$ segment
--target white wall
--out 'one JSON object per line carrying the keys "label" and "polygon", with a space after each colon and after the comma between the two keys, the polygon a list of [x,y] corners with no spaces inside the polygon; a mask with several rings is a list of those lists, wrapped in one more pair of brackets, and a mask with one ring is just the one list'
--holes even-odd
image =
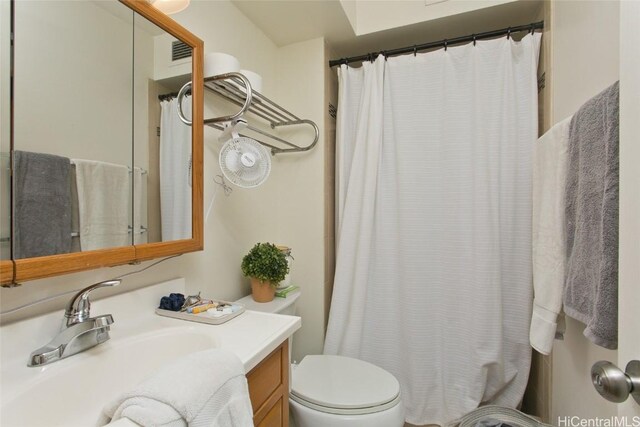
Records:
{"label": "white wall", "polygon": [[[15,3],[15,20],[14,141],[15,149],[61,155],[72,158],[91,159],[131,166],[131,124],[132,47],[131,30],[132,16],[118,17],[90,2],[59,2],[32,1]],[[90,116],[85,111],[93,111]]]}
{"label": "white wall", "polygon": [[278,179],[278,212],[281,241],[292,247],[295,259],[292,280],[303,289],[298,305],[298,312],[302,317],[302,327],[295,336],[292,357],[299,362],[304,355],[321,353],[324,339],[325,323],[325,266],[324,261],[325,251],[324,226],[325,218],[324,163],[325,157],[324,114],[327,107],[324,102],[324,73],[326,69],[323,38],[320,38],[283,47],[279,50],[277,69],[278,79],[277,100],[292,110],[294,114],[314,120],[321,130],[317,146],[310,152],[278,156],[274,164],[274,179]]}
{"label": "white wall", "polygon": [[[623,2],[620,7],[621,11],[620,17],[621,21],[620,100],[620,231],[619,274],[619,337],[618,366],[623,367],[631,360],[637,359],[640,355],[640,342],[637,338],[640,327],[640,319],[637,315],[640,304],[640,288],[637,281],[640,276],[640,203],[640,147],[637,140],[640,129],[640,56],[637,51],[640,37],[637,30],[640,26],[640,2]],[[618,407],[618,415],[637,420],[640,415],[640,406],[631,398]]]}
{"label": "white wall", "polygon": [[553,114],[556,122],[565,118],[574,113],[583,103],[618,79],[619,73],[619,3],[615,1],[552,1],[553,58]]}
{"label": "white wall", "polygon": [[[294,264],[291,281],[302,288],[299,310],[303,324],[294,341],[293,355],[299,360],[303,355],[321,351],[324,334],[324,185],[324,142],[321,134],[317,148],[307,153],[274,156],[271,176],[261,187],[247,190],[236,188],[228,198],[212,181],[219,172],[217,156],[221,145],[217,140],[219,131],[205,128],[205,212],[216,190],[215,204],[204,230],[204,251],[185,255],[165,262],[145,272],[126,278],[118,289],[100,290],[97,296],[123,292],[180,276],[185,277],[189,293],[201,291],[203,296],[233,300],[250,293],[248,280],[242,277],[240,267],[242,257],[257,241],[269,241],[293,247]],[[220,51],[237,56],[243,68],[259,72],[263,77],[265,94],[300,117],[312,119],[323,129],[324,95],[324,46],[322,38],[278,49],[270,40],[228,1],[196,2],[173,18],[205,41],[205,52]],[[19,288],[0,290],[2,312],[18,306],[129,272],[150,264],[146,263],[141,266],[114,267],[30,282]],[[69,297],[64,297],[4,316],[1,321],[6,322],[53,310],[60,310]],[[209,104],[205,110],[216,109]]]}
{"label": "white wall", "polygon": [[[586,101],[617,80],[619,75],[619,3],[609,1],[555,1],[551,3],[553,44],[552,49],[552,122],[556,123],[572,114]],[[616,405],[606,401],[595,392],[590,379],[590,367],[597,360],[617,360],[616,352],[604,349],[593,344],[582,335],[584,325],[567,317],[567,328],[564,341],[555,341],[552,357],[552,383],[551,424],[557,424],[558,417],[575,416],[587,418],[612,416],[616,413]]]}

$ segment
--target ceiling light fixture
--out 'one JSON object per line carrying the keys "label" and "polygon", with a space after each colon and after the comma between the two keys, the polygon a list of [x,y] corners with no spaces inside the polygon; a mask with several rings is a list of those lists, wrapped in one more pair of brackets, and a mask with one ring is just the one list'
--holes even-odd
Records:
{"label": "ceiling light fixture", "polygon": [[190,4],[190,0],[150,0],[151,5],[160,11],[168,15],[177,13],[187,8]]}

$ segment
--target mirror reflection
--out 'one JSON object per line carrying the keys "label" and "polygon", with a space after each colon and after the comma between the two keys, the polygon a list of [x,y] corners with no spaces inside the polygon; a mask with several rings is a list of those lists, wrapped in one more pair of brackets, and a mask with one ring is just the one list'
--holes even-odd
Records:
{"label": "mirror reflection", "polygon": [[[191,129],[180,122],[176,112],[177,101],[173,95],[183,83],[190,80],[191,66],[190,47],[178,44],[181,55],[176,56],[176,39],[115,0],[78,2],[56,1],[14,2],[15,45],[14,49],[12,185],[2,176],[3,210],[12,188],[13,229],[2,211],[2,259],[8,259],[10,246],[12,259],[18,259],[126,246],[136,244],[191,238]],[[2,166],[9,168],[8,144],[3,125],[2,142]],[[182,108],[189,112],[192,99],[185,97]],[[3,108],[2,117],[4,126],[7,110]]]}
{"label": "mirror reflection", "polygon": [[129,175],[132,167],[131,139],[133,125],[131,100],[133,43],[132,36],[133,12],[121,4],[116,8],[101,7],[101,2],[24,2],[14,2],[15,47],[14,52],[14,98],[13,207],[14,211],[13,258],[18,259],[130,245],[132,241],[130,231],[131,188]]}
{"label": "mirror reflection", "polygon": [[[155,242],[188,239],[192,237],[192,140],[191,127],[186,125],[179,119],[177,94],[180,88],[191,79],[192,59],[191,48],[137,14],[135,20],[135,35],[136,55],[134,59],[134,68],[139,71],[134,75],[134,117],[148,117],[148,125],[144,129],[139,125],[135,137],[135,165],[147,173],[142,182],[145,187],[146,203],[141,206],[143,217],[147,219],[146,233],[142,235],[144,242]],[[191,96],[187,94],[181,102],[184,114],[190,118],[192,105]]]}
{"label": "mirror reflection", "polygon": [[10,3],[6,1],[0,1],[0,119],[0,260],[7,260],[11,258],[11,197],[10,178],[11,174],[10,167],[10,109],[11,105],[10,94],[10,54],[10,39],[7,35],[7,30],[10,26]]}

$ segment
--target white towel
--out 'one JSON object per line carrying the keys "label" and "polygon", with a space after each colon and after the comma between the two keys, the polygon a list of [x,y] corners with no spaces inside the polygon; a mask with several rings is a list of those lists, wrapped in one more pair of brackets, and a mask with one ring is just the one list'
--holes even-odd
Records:
{"label": "white towel", "polygon": [[80,244],[82,251],[131,245],[132,241],[129,232],[130,217],[129,212],[130,199],[129,170],[127,166],[89,160],[72,159],[76,169],[76,178],[79,208]]}
{"label": "white towel", "polygon": [[565,209],[565,188],[567,173],[567,159],[570,117],[555,125],[538,140],[534,149],[533,180],[533,209],[532,224],[534,304],[530,332],[530,343],[533,348],[545,355],[550,353],[557,328],[557,319],[561,309],[566,266]]}
{"label": "white towel", "polygon": [[124,417],[144,426],[231,427],[253,427],[252,409],[243,365],[234,353],[221,349],[213,349],[191,354],[163,368],[154,375],[106,406],[103,411],[102,424]]}

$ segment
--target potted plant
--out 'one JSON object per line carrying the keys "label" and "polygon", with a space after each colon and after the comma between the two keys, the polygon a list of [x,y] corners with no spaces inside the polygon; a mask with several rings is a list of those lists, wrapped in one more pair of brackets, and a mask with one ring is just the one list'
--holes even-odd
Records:
{"label": "potted plant", "polygon": [[258,302],[268,302],[274,299],[276,288],[279,282],[283,280],[289,271],[289,267],[284,253],[273,244],[269,243],[257,243],[243,258],[241,266],[243,274],[251,279],[252,293],[253,299]]}

